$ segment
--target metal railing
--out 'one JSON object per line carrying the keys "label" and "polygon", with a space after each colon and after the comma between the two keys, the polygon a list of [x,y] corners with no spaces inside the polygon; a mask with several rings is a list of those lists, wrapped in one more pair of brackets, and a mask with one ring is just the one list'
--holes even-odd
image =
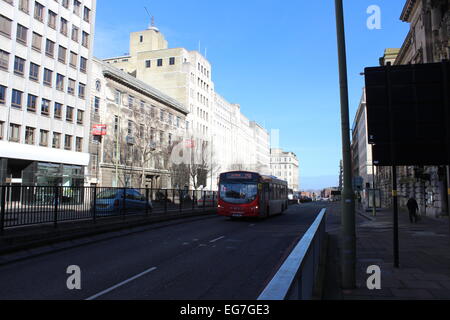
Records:
{"label": "metal railing", "polygon": [[323,209],[309,229],[280,268],[274,277],[260,295],[258,300],[308,300],[312,299],[313,295],[319,267],[321,251],[326,232],[326,209]]}
{"label": "metal railing", "polygon": [[8,228],[32,225],[53,223],[56,227],[59,222],[91,219],[95,222],[99,219],[107,217],[121,216],[125,219],[129,215],[149,215],[153,216],[202,210],[217,207],[217,192],[205,191],[166,189],[136,188],[83,187],[41,186],[0,186],[0,232]]}

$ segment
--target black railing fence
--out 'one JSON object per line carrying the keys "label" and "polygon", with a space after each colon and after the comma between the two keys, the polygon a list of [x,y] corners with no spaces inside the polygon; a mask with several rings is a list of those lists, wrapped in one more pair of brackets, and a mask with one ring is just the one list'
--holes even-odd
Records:
{"label": "black railing fence", "polygon": [[121,216],[125,219],[128,215],[159,215],[196,210],[204,210],[217,207],[217,192],[197,190],[185,190],[137,188],[90,187],[38,186],[0,186],[0,232],[8,228],[31,225],[53,223],[56,227],[59,222],[91,219],[95,221],[104,217]]}

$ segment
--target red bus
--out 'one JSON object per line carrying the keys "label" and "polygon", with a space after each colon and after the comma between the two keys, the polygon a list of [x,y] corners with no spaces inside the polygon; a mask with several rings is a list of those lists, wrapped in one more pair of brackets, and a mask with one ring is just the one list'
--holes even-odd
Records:
{"label": "red bus", "polygon": [[288,208],[288,183],[275,177],[261,175],[253,172],[239,171],[222,173],[219,180],[218,211],[218,215],[229,217],[256,217],[265,218],[272,215],[281,214]]}

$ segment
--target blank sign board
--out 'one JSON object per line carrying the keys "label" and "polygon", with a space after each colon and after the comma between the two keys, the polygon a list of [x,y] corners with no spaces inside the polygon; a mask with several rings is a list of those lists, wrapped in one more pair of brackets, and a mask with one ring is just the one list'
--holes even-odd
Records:
{"label": "blank sign board", "polygon": [[439,63],[365,68],[366,95],[368,126],[368,139],[373,148],[374,163],[379,166],[404,165],[445,165],[449,163],[448,154],[450,131],[450,113],[449,106],[450,90],[448,78],[450,74],[450,62]]}

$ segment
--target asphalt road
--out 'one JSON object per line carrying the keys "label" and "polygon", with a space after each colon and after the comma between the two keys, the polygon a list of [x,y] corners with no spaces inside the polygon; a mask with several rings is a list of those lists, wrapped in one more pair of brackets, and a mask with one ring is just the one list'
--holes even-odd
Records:
{"label": "asphalt road", "polygon": [[[313,204],[293,205],[283,215],[260,221],[256,220],[231,220],[221,217],[215,217],[171,225],[158,228],[154,227],[134,233],[28,259],[0,267],[0,299],[100,299],[199,300],[230,299],[255,300],[295,245],[314,220],[324,204]],[[66,283],[70,275],[66,273],[68,267],[74,265],[79,266],[81,271],[81,290],[69,290]]]}

